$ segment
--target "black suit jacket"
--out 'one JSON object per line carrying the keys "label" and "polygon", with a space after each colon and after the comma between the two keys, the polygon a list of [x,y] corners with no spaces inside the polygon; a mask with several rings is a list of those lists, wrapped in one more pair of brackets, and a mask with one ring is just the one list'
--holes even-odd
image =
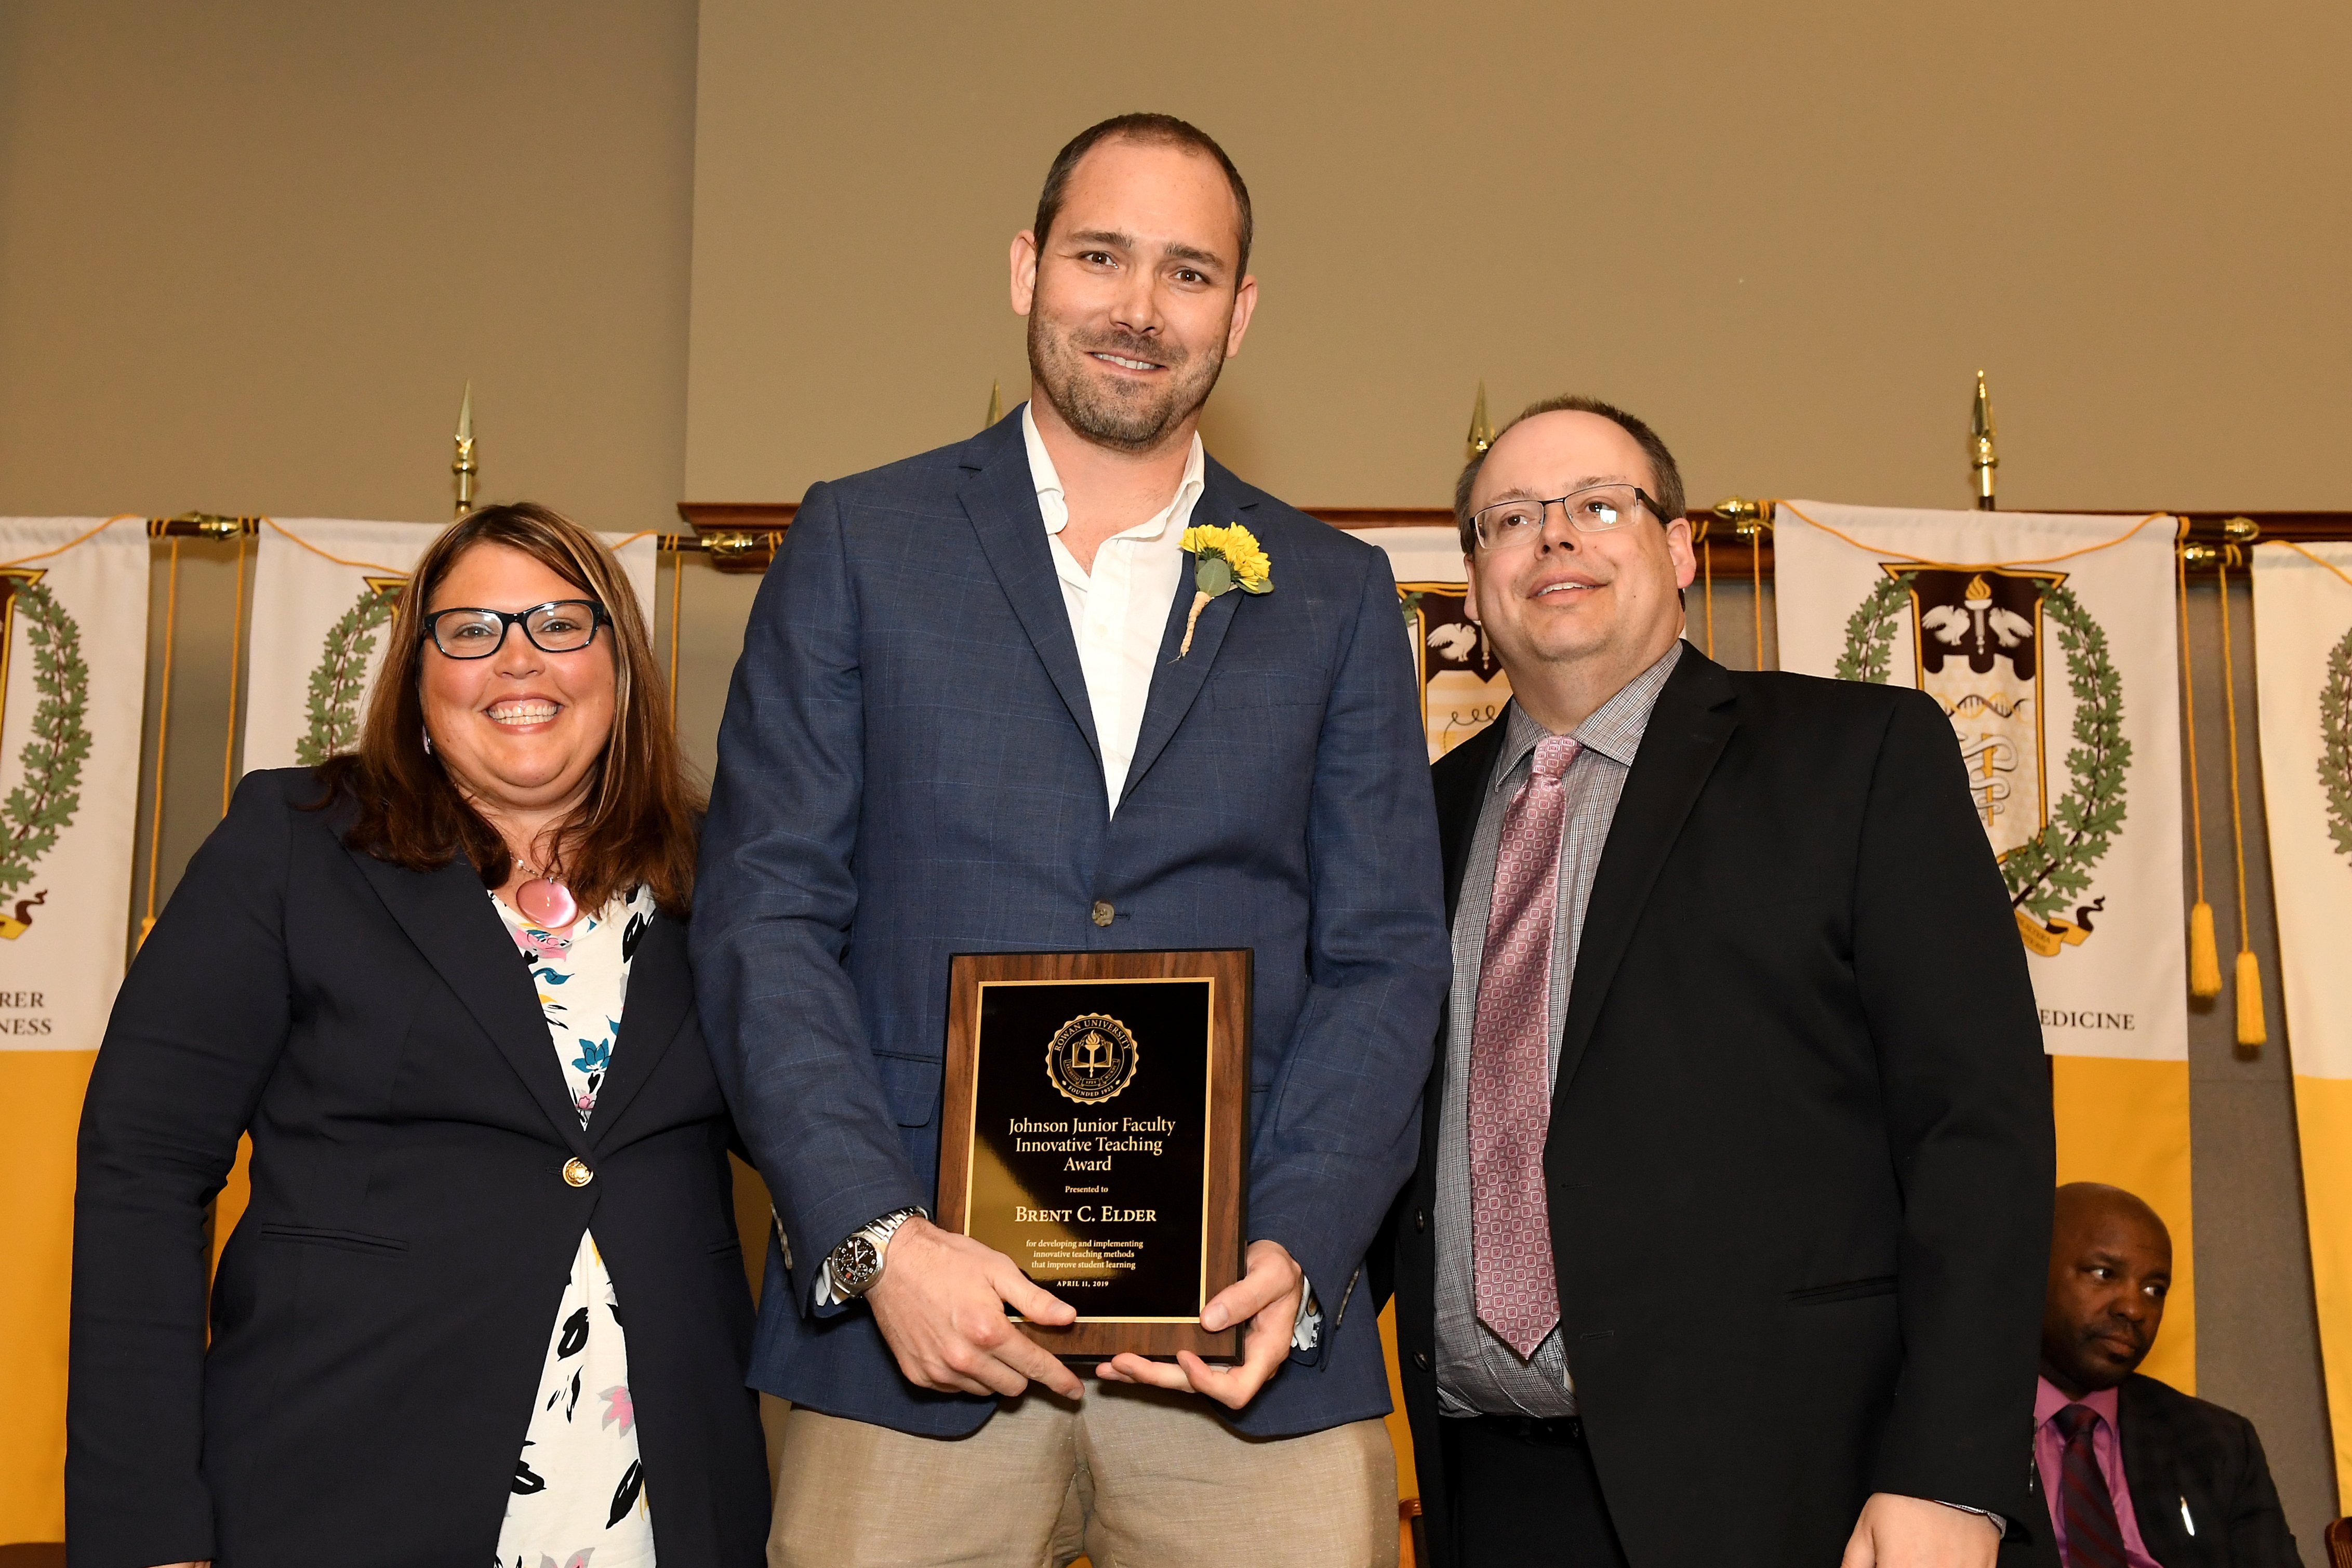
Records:
{"label": "black suit jacket", "polygon": [[[2279,1500],[2259,1438],[2250,1422],[2231,1411],[2180,1393],[2160,1381],[2135,1373],[2118,1390],[2118,1431],[2127,1487],[2143,1543],[2162,1568],[2301,1568],[2302,1560]],[[2031,1550],[2014,1558],[2019,1568],[2061,1568],[2050,1532],[2042,1531]],[[2035,1499],[2049,1511],[2037,1478]]]}
{"label": "black suit jacket", "polygon": [[[67,1485],[69,1557],[77,1568],[130,1568],[215,1556],[227,1568],[484,1563],[492,1556],[554,1318],[583,1229],[592,1226],[622,1303],[653,1526],[664,1563],[753,1564],[761,1560],[768,1488],[755,1406],[742,1384],[752,1314],[730,1207],[730,1121],[696,1022],[683,927],[660,917],[640,937],[613,1061],[591,1129],[579,1127],[527,969],[468,864],[419,875],[346,849],[344,809],[302,810],[321,793],[308,770],[248,776],[129,970],[95,1066],[81,1125],[75,1247]],[[206,1308],[205,1210],[250,1131],[252,1201],[226,1247]],[[594,1172],[579,1188],[560,1173],[576,1157]]]}
{"label": "black suit jacket", "polygon": [[2142,1539],[2163,1568],[2301,1568],[2301,1557],[2281,1506],[2259,1437],[2246,1417],[2178,1391],[2159,1380],[2135,1373],[2119,1390],[2118,1429],[2126,1479]]}
{"label": "black suit jacket", "polygon": [[[1565,1023],[1545,1164],[1562,1331],[1595,1463],[1623,1546],[1636,1566],[1835,1563],[1865,1495],[1880,1490],[1988,1508],[2035,1531],[2024,1479],[2054,1171],[2049,1089],[2024,955],[1948,723],[1932,700],[1909,690],[1722,668],[1688,647],[1661,693],[1619,804],[1590,899]],[[1422,1165],[1391,1216],[1402,1372],[1436,1562],[1452,1563],[1433,1373],[1434,1170],[1445,1039],[1425,1102]],[[1451,908],[1505,724],[1497,722],[1435,764]]]}

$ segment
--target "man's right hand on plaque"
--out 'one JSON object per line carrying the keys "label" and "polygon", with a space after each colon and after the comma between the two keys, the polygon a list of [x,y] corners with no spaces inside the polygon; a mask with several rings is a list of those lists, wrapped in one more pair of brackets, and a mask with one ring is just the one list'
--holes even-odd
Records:
{"label": "man's right hand on plaque", "polygon": [[937,1391],[1016,1396],[1034,1380],[1068,1399],[1081,1397],[1081,1382],[1056,1356],[1034,1343],[1004,1313],[1008,1305],[1028,1321],[1055,1327],[1073,1322],[1076,1310],[1032,1282],[1007,1256],[915,1216],[890,1237],[886,1268],[865,1296],[904,1376],[919,1386]]}

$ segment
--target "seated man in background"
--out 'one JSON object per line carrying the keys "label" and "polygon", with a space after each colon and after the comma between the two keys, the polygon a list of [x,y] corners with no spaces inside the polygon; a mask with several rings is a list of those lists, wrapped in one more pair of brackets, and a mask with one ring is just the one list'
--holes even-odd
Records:
{"label": "seated man in background", "polygon": [[2165,1225],[2142,1199],[2115,1187],[2082,1182],[2057,1189],[2036,1404],[2036,1462],[2065,1568],[2300,1568],[2301,1562],[2253,1427],[2245,1418],[2134,1371],[2149,1353],[2160,1325],[2171,1273],[2171,1243]]}

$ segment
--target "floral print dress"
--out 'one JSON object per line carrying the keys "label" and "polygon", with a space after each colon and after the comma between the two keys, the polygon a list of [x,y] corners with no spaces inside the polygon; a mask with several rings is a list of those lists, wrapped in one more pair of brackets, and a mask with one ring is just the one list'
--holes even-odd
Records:
{"label": "floral print dress", "polygon": [[[631,1394],[623,1321],[616,1292],[590,1233],[583,1230],[551,1331],[524,1446],[517,1462],[497,1552],[498,1568],[655,1568],[655,1548]],[[630,960],[656,910],[651,894],[642,888],[558,935],[534,925],[493,894],[493,900],[531,974],[581,1125],[587,1126],[605,1078],[625,1005]]]}

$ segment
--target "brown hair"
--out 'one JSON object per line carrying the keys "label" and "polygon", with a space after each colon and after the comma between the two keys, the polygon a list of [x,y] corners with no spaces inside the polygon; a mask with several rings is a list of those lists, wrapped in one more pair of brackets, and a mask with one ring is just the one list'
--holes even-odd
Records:
{"label": "brown hair", "polygon": [[424,744],[425,722],[419,689],[428,607],[436,588],[459,559],[478,546],[499,544],[530,556],[604,606],[615,679],[613,729],[580,811],[556,829],[550,857],[586,911],[643,883],[664,911],[683,918],[691,901],[700,797],[688,782],[672,729],[669,702],[635,595],[612,553],[594,535],[550,508],[520,502],[482,508],[452,525],[427,547],[401,595],[390,628],[390,646],[370,701],[358,751],[331,758],[317,770],[327,793],[320,807],[347,795],[359,809],[343,840],[352,848],[415,871],[435,871],[462,852],[490,888],[505,883],[512,860],[500,834],[467,801]]}
{"label": "brown hair", "polygon": [[[1525,407],[1496,433],[1496,441],[1522,421],[1541,414],[1566,411],[1588,413],[1614,422],[1633,439],[1648,458],[1652,470],[1660,524],[1668,524],[1685,516],[1685,495],[1677,463],[1664,441],[1647,423],[1612,404],[1586,395],[1566,395],[1540,400]],[[1476,542],[1469,502],[1487,453],[1482,450],[1470,458],[1456,482],[1454,507],[1465,556],[1475,554]]]}
{"label": "brown hair", "polygon": [[1116,139],[1149,145],[1173,145],[1213,159],[1226,176],[1239,212],[1239,254],[1234,282],[1236,288],[1246,271],[1254,237],[1254,214],[1248,189],[1231,159],[1213,138],[1182,119],[1162,113],[1137,112],[1114,117],[1084,130],[1062,148],[1050,167],[1041,194],[1031,232],[1041,252],[1066,197],[1067,185],[1077,163],[1100,142]]}

